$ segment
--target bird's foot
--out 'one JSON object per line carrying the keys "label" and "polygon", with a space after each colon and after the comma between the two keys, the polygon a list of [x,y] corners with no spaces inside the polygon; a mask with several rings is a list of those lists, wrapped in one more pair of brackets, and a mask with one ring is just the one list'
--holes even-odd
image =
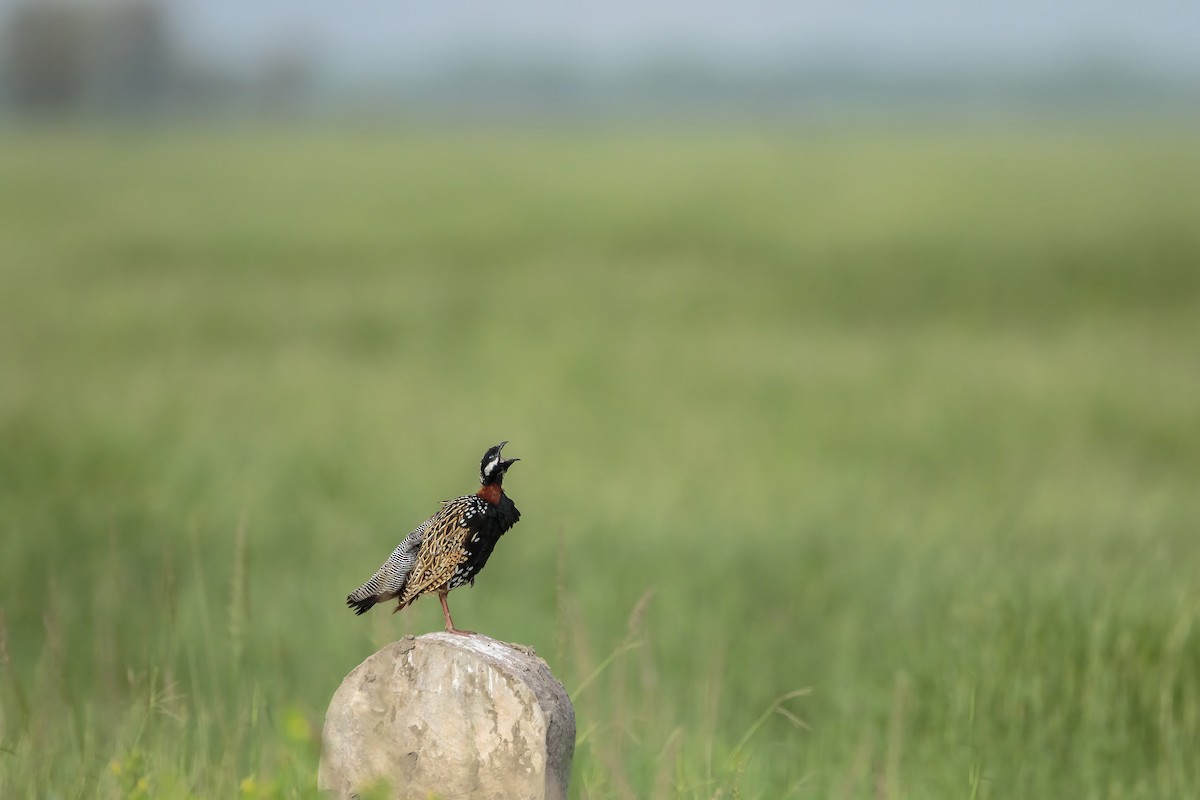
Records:
{"label": "bird's foot", "polygon": [[458,635],[467,636],[475,635],[476,631],[458,629],[449,625],[446,629],[446,632],[449,633]]}

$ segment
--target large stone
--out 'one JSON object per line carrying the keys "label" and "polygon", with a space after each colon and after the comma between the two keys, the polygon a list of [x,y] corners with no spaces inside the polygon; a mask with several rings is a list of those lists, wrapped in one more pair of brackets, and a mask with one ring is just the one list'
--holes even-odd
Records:
{"label": "large stone", "polygon": [[436,633],[394,642],[369,657],[346,677],[331,700],[323,731],[323,749],[318,780],[319,787],[339,800],[355,797],[360,789],[385,783],[394,798],[484,798],[502,800],[525,798],[565,800],[575,740],[574,710],[564,690],[547,665],[530,650],[484,637]]}

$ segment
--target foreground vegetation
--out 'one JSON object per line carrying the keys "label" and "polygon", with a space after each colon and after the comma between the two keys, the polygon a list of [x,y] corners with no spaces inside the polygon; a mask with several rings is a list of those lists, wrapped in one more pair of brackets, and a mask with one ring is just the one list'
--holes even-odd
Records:
{"label": "foreground vegetation", "polygon": [[451,598],[460,624],[538,649],[574,695],[580,728],[572,790],[576,797],[1166,798],[1200,795],[1200,268],[1200,158],[1192,140],[1139,134],[406,135],[242,134],[6,134],[0,150],[0,797],[313,797],[323,708],[343,675],[382,643],[441,626],[437,602],[354,619],[341,600],[440,499],[470,488],[481,450],[503,438],[520,461],[507,481],[525,516],[473,588]]}

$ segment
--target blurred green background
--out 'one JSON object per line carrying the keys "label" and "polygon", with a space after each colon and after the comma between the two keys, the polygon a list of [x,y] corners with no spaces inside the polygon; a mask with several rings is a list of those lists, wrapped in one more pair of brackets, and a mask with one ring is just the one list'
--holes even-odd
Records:
{"label": "blurred green background", "polygon": [[505,438],[519,462],[506,483],[524,515],[476,582],[450,599],[459,625],[537,648],[573,696],[578,719],[572,798],[872,798],[1187,798],[1200,796],[1200,174],[1198,5],[983,0],[953,14],[937,3],[691,4],[676,0],[555,6],[523,0],[423,5],[364,0],[343,7],[275,0],[0,0],[0,798],[314,799],[323,712],[344,674],[386,642],[443,627],[437,602],[355,618],[343,600],[442,499],[473,490],[483,449]]}
{"label": "blurred green background", "polygon": [[451,596],[459,624],[537,648],[575,696],[579,728],[574,797],[1188,797],[1200,790],[1200,538],[1200,269],[1200,152],[1190,134],[1046,127],[969,129],[645,131],[231,131],[9,130],[0,142],[0,796],[9,797],[313,797],[323,710],[342,676],[384,642],[442,626],[436,602],[355,619],[342,600],[441,499],[472,489],[482,449],[504,438],[521,459],[506,484],[524,514],[472,589]]}

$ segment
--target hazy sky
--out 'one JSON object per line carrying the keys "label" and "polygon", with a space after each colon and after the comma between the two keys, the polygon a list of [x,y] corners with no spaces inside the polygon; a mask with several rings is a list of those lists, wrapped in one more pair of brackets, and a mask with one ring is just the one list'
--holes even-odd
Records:
{"label": "hazy sky", "polygon": [[[313,47],[325,65],[352,72],[435,64],[471,51],[566,56],[588,66],[609,67],[662,54],[686,53],[733,61],[803,57],[836,58],[884,66],[1043,65],[1086,58],[1109,57],[1151,67],[1200,72],[1200,0],[962,0],[849,0],[824,3],[747,0],[719,3],[694,0],[610,0],[586,3],[573,0],[279,0],[165,0],[184,44],[206,55],[241,61],[290,43]],[[2,13],[23,0],[0,0]],[[102,5],[107,0],[74,0]]]}
{"label": "hazy sky", "polygon": [[1149,0],[1118,3],[1099,0],[983,0],[960,2],[861,0],[824,4],[754,0],[735,3],[685,2],[662,0],[609,0],[605,2],[442,0],[320,0],[173,0],[177,24],[190,45],[239,59],[290,39],[315,46],[330,64],[353,70],[391,65],[428,63],[480,48],[504,52],[550,52],[572,57],[596,66],[614,65],[660,53],[682,51],[729,59],[835,54],[886,64],[1041,64],[1103,54],[1155,66],[1200,70],[1200,0]]}

